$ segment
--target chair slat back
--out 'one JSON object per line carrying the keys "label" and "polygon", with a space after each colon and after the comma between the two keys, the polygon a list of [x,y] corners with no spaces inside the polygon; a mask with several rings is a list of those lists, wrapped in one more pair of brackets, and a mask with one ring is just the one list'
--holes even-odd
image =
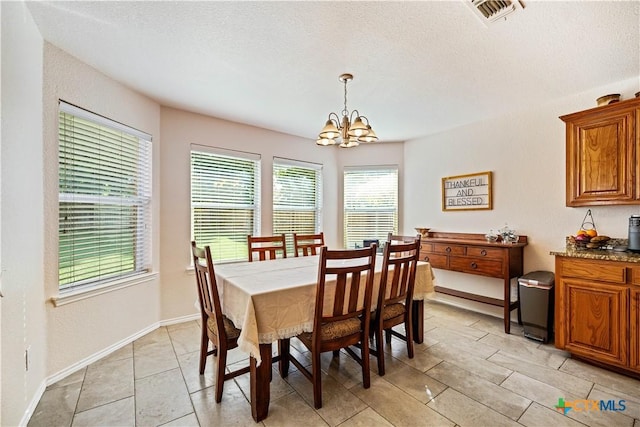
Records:
{"label": "chair slat back", "polygon": [[[363,319],[370,316],[371,299],[375,270],[376,244],[368,248],[351,250],[328,250],[325,246],[320,249],[320,261],[314,324],[314,331],[323,324],[361,316]],[[335,289],[331,307],[324,307],[326,287],[328,281],[335,281]]]}
{"label": "chair slat back", "polygon": [[394,236],[392,232],[389,232],[388,235],[387,241],[389,241],[393,244],[402,243],[411,243],[415,241],[416,240],[420,240],[422,235],[418,234],[414,236],[395,235]]}
{"label": "chair slat back", "polygon": [[197,247],[195,241],[191,242],[194,267],[203,324],[206,328],[208,318],[215,318],[217,331],[216,335],[222,340],[226,339],[226,335],[223,322],[220,299],[216,281],[212,258],[209,245],[202,248]]}
{"label": "chair slat back", "polygon": [[420,241],[420,236],[417,236],[413,242],[409,243],[393,244],[389,240],[386,244],[383,253],[383,265],[380,280],[380,286],[378,298],[378,307],[382,308],[386,305],[399,302],[410,304],[413,297],[417,264],[419,259]]}
{"label": "chair slat back", "polygon": [[256,260],[261,261],[276,259],[280,253],[282,258],[287,258],[285,234],[280,235],[272,236],[253,236],[249,235],[247,236],[248,242],[248,258],[251,263]]}
{"label": "chair slat back", "polygon": [[295,256],[297,257],[301,255],[304,256],[317,255],[321,247],[325,245],[323,232],[316,234],[299,234],[295,233],[293,234],[294,240],[294,244]]}

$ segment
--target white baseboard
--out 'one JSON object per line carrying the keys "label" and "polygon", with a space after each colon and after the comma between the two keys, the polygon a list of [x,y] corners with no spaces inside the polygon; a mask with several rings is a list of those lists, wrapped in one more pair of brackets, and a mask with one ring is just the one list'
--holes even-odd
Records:
{"label": "white baseboard", "polygon": [[159,326],[165,326],[182,323],[189,321],[199,320],[201,318],[201,314],[199,313],[193,313],[195,314],[164,320],[159,322]]}
{"label": "white baseboard", "polygon": [[46,380],[43,380],[34,395],[31,401],[26,409],[20,422],[19,426],[27,426],[29,421],[35,410],[46,388]]}
{"label": "white baseboard", "polygon": [[200,312],[195,314],[164,320],[154,323],[106,348],[87,357],[52,375],[48,377],[43,381],[31,400],[26,410],[20,423],[20,426],[26,426],[46,389],[46,387],[74,373],[103,358],[162,326],[172,325],[195,320],[200,319]]}
{"label": "white baseboard", "polygon": [[121,340],[106,348],[83,359],[47,378],[46,382],[48,386],[87,366],[125,346],[131,343],[137,339],[151,332],[160,326],[160,322],[156,322],[147,327],[128,337]]}

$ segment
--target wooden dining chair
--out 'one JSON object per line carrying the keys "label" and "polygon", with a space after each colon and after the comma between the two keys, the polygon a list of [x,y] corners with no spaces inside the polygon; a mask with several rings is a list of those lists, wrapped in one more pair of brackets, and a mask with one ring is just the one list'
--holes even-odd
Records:
{"label": "wooden dining chair", "polygon": [[398,243],[411,243],[415,241],[416,240],[420,240],[422,235],[418,234],[414,236],[395,235],[391,232],[388,233],[387,241],[389,241],[393,244]]}
{"label": "wooden dining chair", "polygon": [[321,247],[325,245],[323,232],[316,234],[299,234],[295,233],[293,234],[294,240],[294,244],[295,256],[297,257],[301,255],[304,256],[317,255]]}
{"label": "wooden dining chair", "polygon": [[[409,243],[392,244],[388,241],[383,250],[383,261],[377,305],[372,321],[371,329],[374,337],[375,347],[370,349],[370,353],[377,357],[378,373],[382,377],[385,373],[385,368],[383,342],[382,336],[384,330],[387,344],[391,342],[392,335],[402,339],[407,343],[408,358],[414,358],[412,315],[412,304],[415,282],[417,263],[419,258],[420,236],[417,236],[413,242]],[[391,328],[404,323],[405,335]]]}
{"label": "wooden dining chair", "polygon": [[[279,256],[283,258],[287,258],[285,234],[270,236],[253,236],[249,235],[247,236],[248,242],[248,258],[250,262],[257,260],[260,261],[275,259]],[[257,259],[253,258],[257,255]]]}
{"label": "wooden dining chair", "polygon": [[[217,356],[218,360],[216,374],[215,398],[217,403],[221,402],[223,391],[224,381],[249,372],[250,366],[248,366],[225,374],[226,369],[227,351],[238,347],[238,338],[241,331],[222,313],[220,301],[211,254],[209,246],[202,248],[197,247],[195,241],[191,241],[191,245],[202,320],[201,333],[200,361],[199,368],[200,375],[204,374],[207,356],[212,355]],[[208,351],[210,341],[213,349]]]}
{"label": "wooden dining chair", "polygon": [[[370,388],[369,341],[369,334],[373,280],[375,272],[376,248],[375,244],[368,248],[349,250],[329,250],[325,247],[321,247],[316,294],[313,331],[300,334],[296,337],[311,351],[311,371],[289,352],[289,339],[280,340],[279,347],[281,360],[289,359],[313,385],[314,405],[316,409],[322,408],[321,365],[320,353],[332,351],[335,357],[342,348],[362,366],[363,388]],[[349,346],[358,346],[361,350],[359,355]],[[281,373],[284,378],[288,375],[287,365]]]}

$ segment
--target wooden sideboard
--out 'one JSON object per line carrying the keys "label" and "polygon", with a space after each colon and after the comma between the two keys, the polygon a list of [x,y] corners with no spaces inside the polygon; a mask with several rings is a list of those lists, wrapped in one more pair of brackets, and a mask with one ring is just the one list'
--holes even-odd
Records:
{"label": "wooden sideboard", "polygon": [[427,237],[423,237],[421,242],[420,259],[429,262],[433,268],[441,269],[502,279],[504,286],[504,297],[501,299],[489,297],[439,286],[435,286],[435,291],[441,293],[484,303],[503,307],[505,333],[510,333],[510,312],[519,307],[519,301],[511,302],[511,279],[523,275],[523,249],[527,244],[527,236],[520,236],[517,243],[507,244],[499,242],[491,243],[486,240],[483,234],[458,233],[446,232],[430,232]]}

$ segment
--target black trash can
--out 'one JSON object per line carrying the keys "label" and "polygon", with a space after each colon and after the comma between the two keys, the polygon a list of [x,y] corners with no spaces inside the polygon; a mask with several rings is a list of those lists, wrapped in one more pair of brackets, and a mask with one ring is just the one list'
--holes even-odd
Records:
{"label": "black trash can", "polygon": [[554,273],[547,271],[535,271],[526,274],[518,279],[518,287],[520,310],[520,315],[524,330],[524,337],[545,343],[551,339],[553,332],[554,290]]}

